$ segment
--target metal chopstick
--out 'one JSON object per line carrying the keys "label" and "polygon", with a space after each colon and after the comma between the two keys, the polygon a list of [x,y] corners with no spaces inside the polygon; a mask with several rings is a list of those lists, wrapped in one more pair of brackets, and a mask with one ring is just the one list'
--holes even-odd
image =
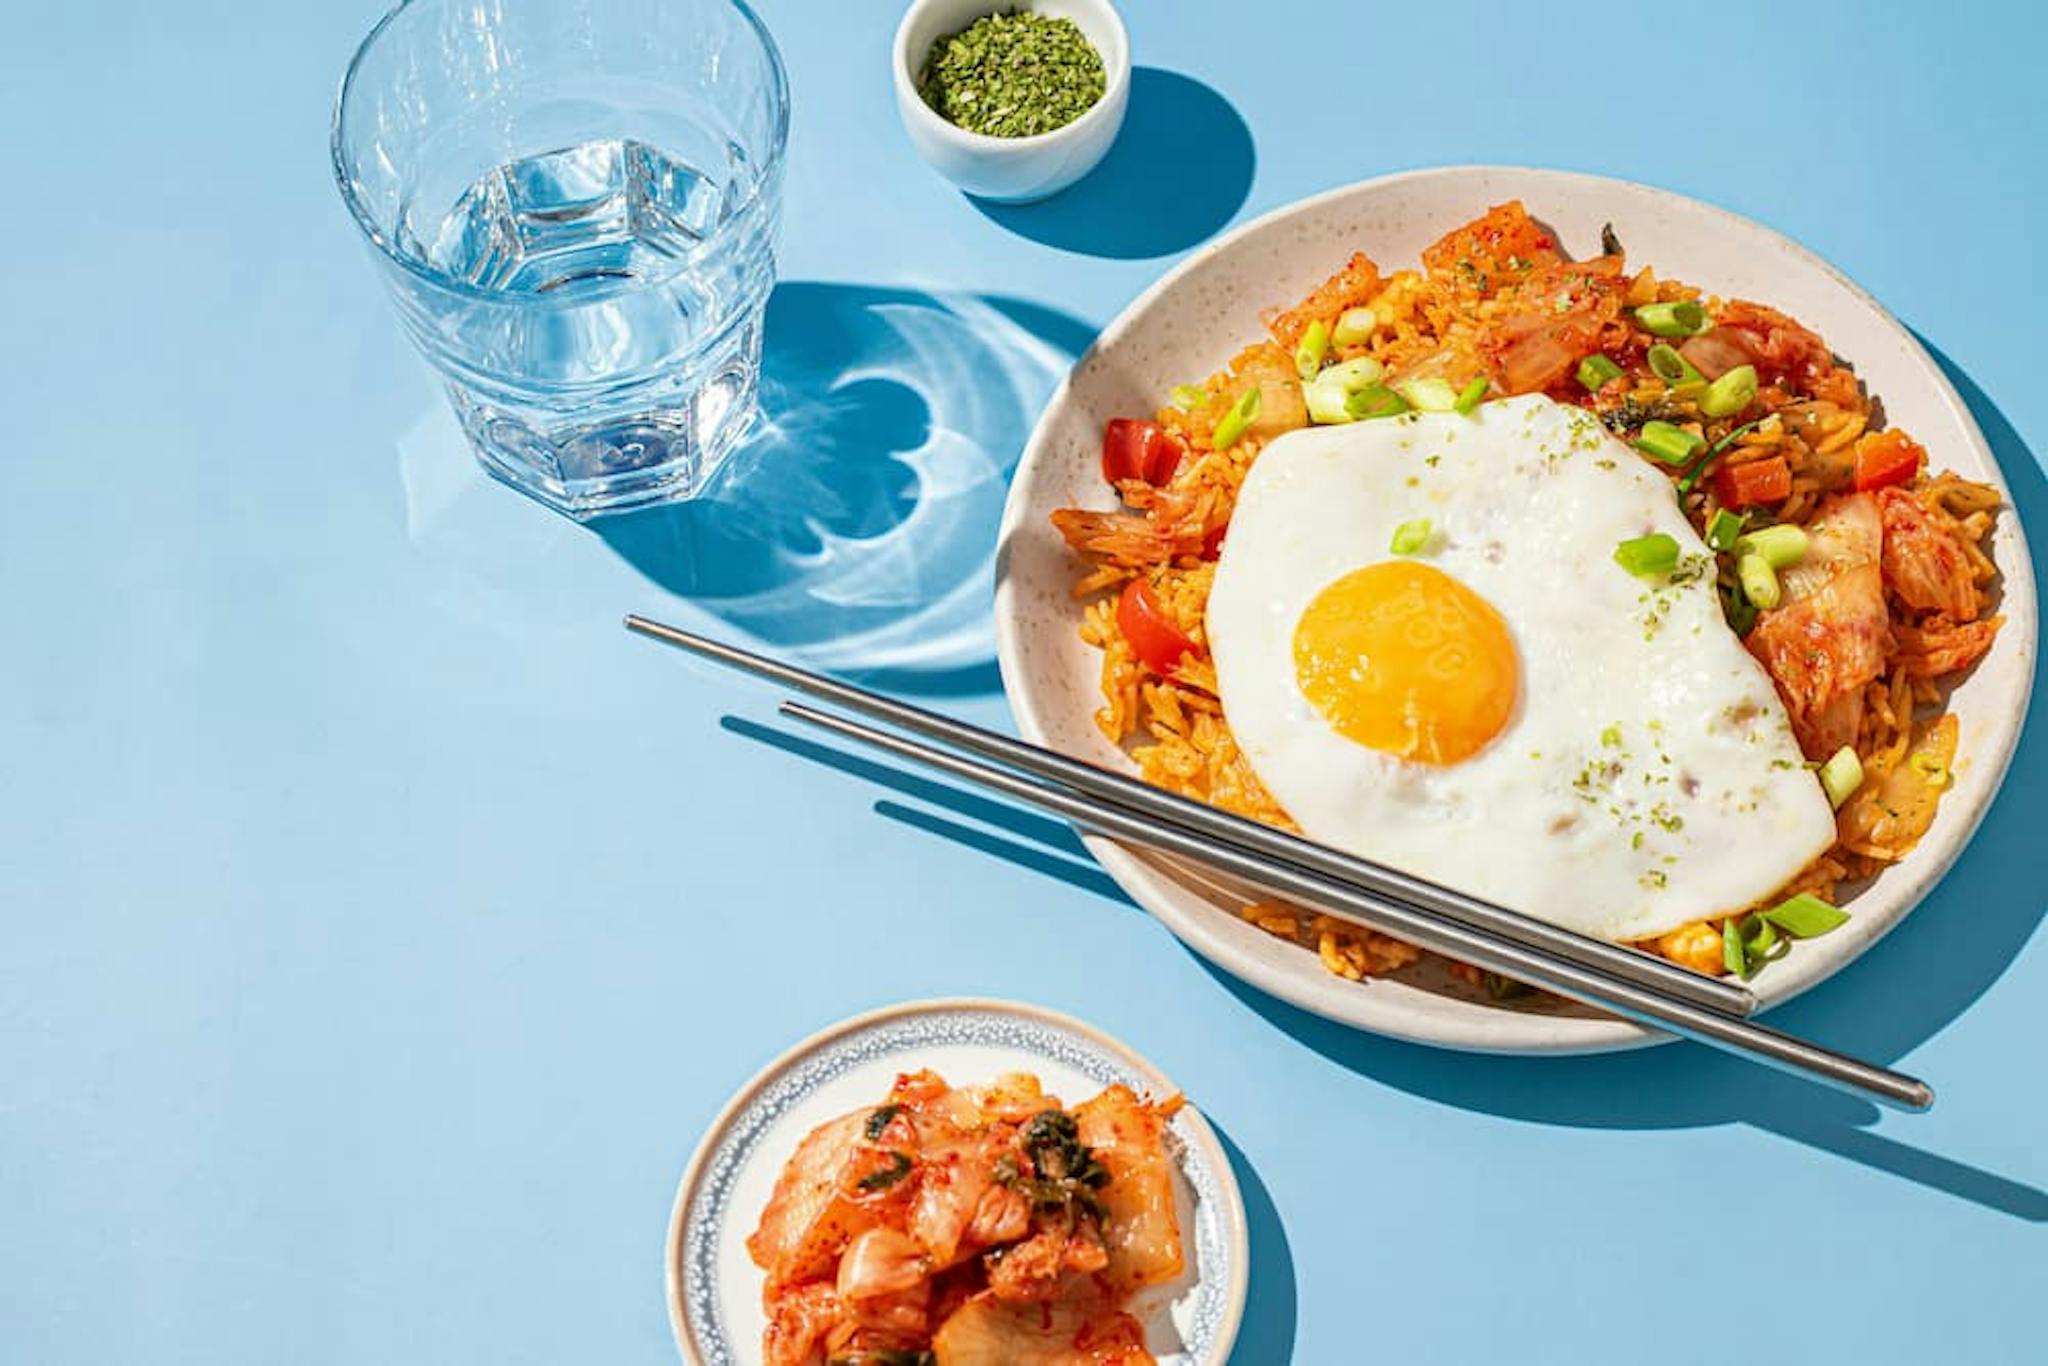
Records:
{"label": "metal chopstick", "polygon": [[1362,892],[1408,904],[1423,911],[1712,1010],[1743,1016],[1754,1007],[1754,997],[1739,984],[1698,974],[1650,954],[1595,939],[1157,788],[1140,780],[719,641],[634,615],[624,619],[629,630],[829,701],[853,711],[1066,786],[1129,811],[1167,818],[1210,838],[1318,873]]}
{"label": "metal chopstick", "polygon": [[1314,872],[1269,861],[1228,845],[1219,845],[1155,817],[1127,810],[1086,794],[1053,786],[935,746],[795,702],[781,704],[783,714],[980,785],[1102,834],[1198,861],[1269,888],[1321,910],[1354,919],[1455,958],[1749,1060],[1905,1111],[1924,1111],[1933,1104],[1933,1090],[1921,1080],[1844,1055],[1749,1020],[1729,1016],[1415,910],[1395,900],[1385,900]]}

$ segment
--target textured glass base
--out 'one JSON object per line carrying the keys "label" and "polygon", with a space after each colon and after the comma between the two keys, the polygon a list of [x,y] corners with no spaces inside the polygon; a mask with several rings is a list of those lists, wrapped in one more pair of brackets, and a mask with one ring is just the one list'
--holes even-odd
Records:
{"label": "textured glass base", "polygon": [[484,468],[494,477],[559,512],[580,520],[696,497],[751,429],[757,419],[758,326],[751,326],[722,366],[705,381],[680,380],[669,401],[654,409],[619,414],[550,432],[542,429],[535,413],[496,405],[451,382],[447,390],[459,420]]}

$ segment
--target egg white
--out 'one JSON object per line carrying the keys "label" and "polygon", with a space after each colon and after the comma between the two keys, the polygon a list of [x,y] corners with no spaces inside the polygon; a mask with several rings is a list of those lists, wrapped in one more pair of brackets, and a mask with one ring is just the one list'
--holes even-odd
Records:
{"label": "egg white", "polygon": [[[1425,413],[1289,433],[1262,450],[1239,494],[1208,602],[1206,622],[1225,717],[1258,777],[1309,837],[1583,932],[1617,941],[1643,939],[1768,897],[1834,843],[1832,808],[1800,752],[1770,678],[1723,622],[1708,551],[1675,505],[1668,482],[1582,410],[1534,395],[1485,405],[1472,416]],[[1445,767],[1406,762],[1340,736],[1299,690],[1291,641],[1303,609],[1333,579],[1391,556],[1394,529],[1422,517],[1435,528],[1422,557],[1487,599],[1508,624],[1518,654],[1520,697],[1506,728],[1479,754]],[[1654,531],[1675,537],[1693,577],[1638,579],[1613,561],[1616,544]]]}

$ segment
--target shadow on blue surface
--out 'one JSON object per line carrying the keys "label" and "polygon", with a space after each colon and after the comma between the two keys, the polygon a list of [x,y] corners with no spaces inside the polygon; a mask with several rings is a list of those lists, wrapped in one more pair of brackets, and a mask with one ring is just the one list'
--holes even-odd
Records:
{"label": "shadow on blue surface", "polygon": [[952,696],[997,690],[990,605],[996,532],[1010,474],[1042,402],[1094,333],[1079,319],[1025,301],[840,284],[794,282],[777,286],[768,305],[762,379],[763,426],[696,500],[599,521],[592,528],[612,549],[660,587],[687,601],[689,613],[720,622],[784,656],[901,691]]}
{"label": "shadow on blue surface", "polygon": [[[1691,1044],[1585,1057],[1512,1057],[1434,1049],[1368,1034],[1300,1010],[1211,967],[1223,987],[1267,1021],[1346,1069],[1444,1104],[1546,1124],[1606,1129],[1690,1127],[1742,1123],[2030,1222],[2048,1222],[2048,1191],[1869,1131],[1877,1107]],[[1772,1024],[1866,1058],[1892,1063],[1937,1033],[1988,990],[2025,945],[2048,909],[2033,818],[2048,802],[2048,731],[2036,707],[2023,733],[2003,790],[1962,858],[1918,911],[1828,984],[1771,1013]],[[1129,902],[1108,878],[1087,878],[1085,845],[1062,823],[818,743],[728,717],[726,728],[879,783],[1019,837],[1020,843],[884,801],[884,814],[1106,896]],[[1976,417],[2006,476],[2022,523],[2048,527],[2048,478],[2014,427],[1976,384],[1938,349],[1927,345]],[[2040,549],[2032,550],[2036,580],[2044,578]]]}
{"label": "shadow on blue surface", "polygon": [[[1350,1070],[1442,1103],[1543,1123],[1600,1128],[1655,1128],[1744,1123],[2030,1222],[2048,1222],[2048,1191],[1863,1130],[1879,1116],[1876,1107],[1685,1043],[1630,1053],[1568,1058],[1521,1058],[1447,1052],[1364,1034],[1301,1011],[1212,969],[1224,986],[1268,1021]],[[1939,1032],[1988,990],[2027,943],[2048,908],[2048,889],[2043,888],[2037,815],[2048,803],[2048,731],[2037,705],[2026,724],[2003,789],[1962,858],[1919,909],[1833,980],[1770,1014],[1771,1024],[1865,1058],[1893,1063]],[[1965,373],[1923,337],[1980,425],[2011,487],[2021,524],[2048,527],[2048,484],[2040,464],[2002,412]],[[2044,577],[2039,544],[2031,548],[2035,578]]]}
{"label": "shadow on blue surface", "polygon": [[971,200],[981,212],[1008,230],[1054,247],[1094,256],[1134,259],[1166,255],[1192,247],[1225,226],[1245,202],[1257,160],[1250,130],[1232,105],[1210,86],[1181,74],[1143,66],[1133,70],[1126,122],[1101,165],[1063,192],[1038,203],[1017,205]]}
{"label": "shadow on blue surface", "polygon": [[1298,1291],[1291,1247],[1274,1201],[1249,1158],[1212,1116],[1204,1115],[1232,1163],[1243,1200],[1248,1228],[1250,1274],[1246,1305],[1237,1340],[1230,1359],[1234,1366],[1265,1366],[1292,1361],[1298,1314]]}

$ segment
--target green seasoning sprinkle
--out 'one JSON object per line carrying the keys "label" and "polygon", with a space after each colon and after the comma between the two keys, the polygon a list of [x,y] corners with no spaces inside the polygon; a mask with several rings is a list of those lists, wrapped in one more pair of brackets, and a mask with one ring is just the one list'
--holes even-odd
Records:
{"label": "green seasoning sprinkle", "polygon": [[1199,386],[1182,384],[1174,386],[1170,393],[1170,400],[1174,406],[1184,411],[1191,411],[1206,404],[1208,396],[1206,390]]}
{"label": "green seasoning sprinkle", "polygon": [[1478,407],[1485,397],[1489,388],[1489,380],[1483,376],[1472,380],[1459,392],[1453,406],[1455,411],[1462,415],[1469,415]]}
{"label": "green seasoning sprinkle", "polygon": [[1639,324],[1654,335],[1670,338],[1690,337],[1706,330],[1708,321],[1704,308],[1695,301],[1654,302],[1635,309],[1635,317]]}
{"label": "green seasoning sprinkle", "polygon": [[859,1190],[871,1192],[886,1189],[896,1184],[909,1174],[912,1168],[911,1158],[899,1151],[891,1151],[887,1154],[891,1165],[867,1174],[856,1183]]}
{"label": "green seasoning sprinkle", "polygon": [[1298,375],[1305,381],[1314,378],[1320,370],[1330,342],[1330,330],[1326,324],[1318,320],[1311,323],[1304,333],[1295,353],[1295,363]]}
{"label": "green seasoning sprinkle", "polygon": [[1778,930],[1794,938],[1804,939],[1826,934],[1849,920],[1849,915],[1812,894],[1801,893],[1762,913],[1763,918]]}
{"label": "green seasoning sprinkle", "polygon": [[1613,555],[1615,561],[1632,574],[1641,576],[1671,573],[1678,564],[1680,548],[1676,539],[1666,533],[1654,533],[1618,543]]}
{"label": "green seasoning sprinkle", "polygon": [[1839,809],[1862,785],[1865,775],[1859,758],[1852,746],[1844,745],[1821,766],[1818,776],[1833,808]]}
{"label": "green seasoning sprinkle", "polygon": [[1021,10],[990,14],[933,44],[919,79],[919,92],[929,107],[952,124],[975,133],[1010,138],[1049,133],[1077,119],[1104,96],[1107,82],[1101,57],[1073,21]]}
{"label": "green seasoning sprinkle", "polygon": [[1577,377],[1582,386],[1591,391],[1596,391],[1612,380],[1624,374],[1622,367],[1604,354],[1595,354],[1585,357],[1578,366]]}
{"label": "green seasoning sprinkle", "polygon": [[901,1111],[901,1105],[892,1103],[883,1106],[872,1112],[865,1123],[864,1130],[866,1137],[871,1140],[879,1140],[889,1125]]}
{"label": "green seasoning sprinkle", "polygon": [[1422,550],[1428,541],[1432,530],[1432,522],[1428,519],[1419,519],[1402,523],[1396,529],[1391,539],[1390,552],[1397,555],[1414,555]]}
{"label": "green seasoning sprinkle", "polygon": [[1362,345],[1368,340],[1377,326],[1377,316],[1370,307],[1355,307],[1344,311],[1339,317],[1332,335],[1333,342],[1341,348]]}
{"label": "green seasoning sprinkle", "polygon": [[1753,401],[1758,389],[1758,377],[1754,366],[1744,364],[1728,370],[1710,384],[1699,399],[1700,412],[1711,418],[1729,417],[1739,413]]}
{"label": "green seasoning sprinkle", "polygon": [[1655,420],[1644,423],[1635,447],[1653,459],[1670,466],[1683,466],[1705,443],[1702,437],[1666,421]]}
{"label": "green seasoning sprinkle", "polygon": [[1218,451],[1226,450],[1238,441],[1258,413],[1261,405],[1261,392],[1255,387],[1247,390],[1217,424],[1212,434],[1212,448]]}
{"label": "green seasoning sprinkle", "polygon": [[1694,383],[1705,384],[1704,376],[1673,347],[1666,343],[1659,343],[1648,348],[1646,359],[1653,372],[1668,385],[1675,387]]}
{"label": "green seasoning sprinkle", "polygon": [[1725,552],[1733,549],[1738,542],[1747,519],[1745,514],[1739,514],[1726,509],[1717,509],[1707,525],[1705,539],[1710,548],[1718,552]]}

